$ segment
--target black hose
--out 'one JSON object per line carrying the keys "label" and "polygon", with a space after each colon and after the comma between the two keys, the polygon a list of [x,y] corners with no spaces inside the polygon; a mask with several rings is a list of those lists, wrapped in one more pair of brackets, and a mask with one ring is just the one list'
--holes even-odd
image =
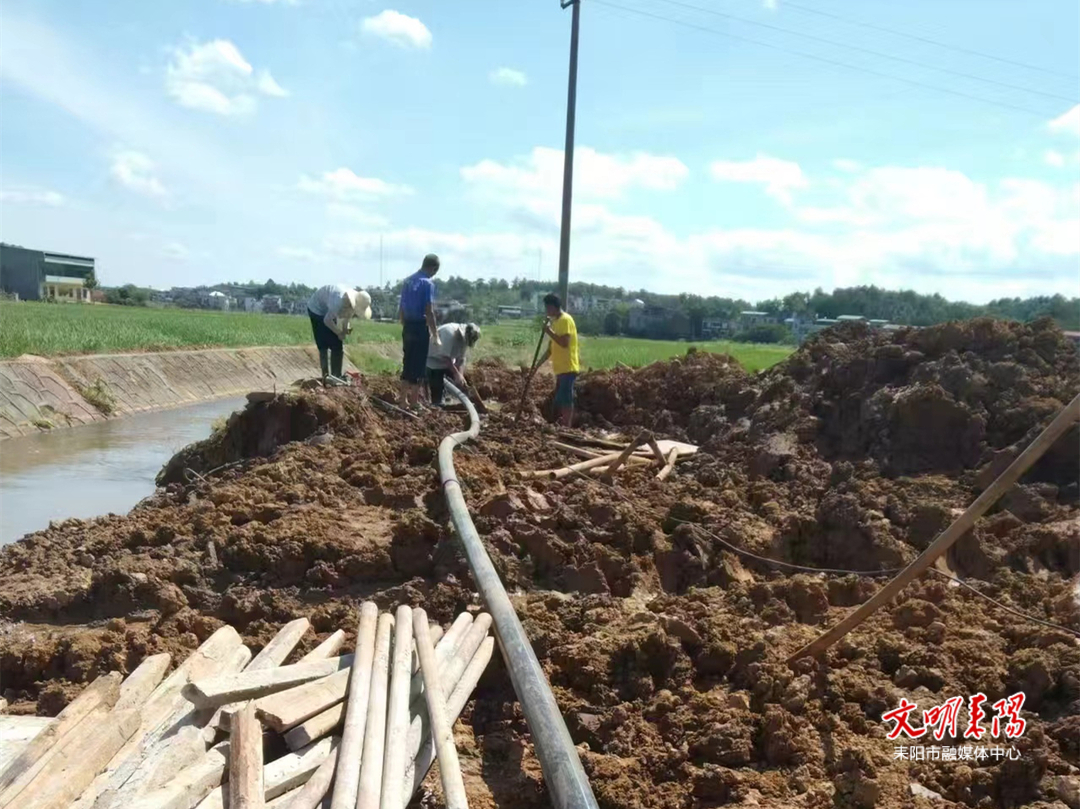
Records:
{"label": "black hose", "polygon": [[476,409],[464,393],[448,381],[445,388],[464,405],[469,414],[470,426],[468,430],[449,435],[441,442],[438,453],[439,471],[452,522],[462,542],[477,588],[492,618],[495,632],[515,691],[522,708],[555,809],[598,809],[597,803],[549,684],[502,583],[474,526],[455,474],[453,452],[456,447],[479,434],[480,422]]}

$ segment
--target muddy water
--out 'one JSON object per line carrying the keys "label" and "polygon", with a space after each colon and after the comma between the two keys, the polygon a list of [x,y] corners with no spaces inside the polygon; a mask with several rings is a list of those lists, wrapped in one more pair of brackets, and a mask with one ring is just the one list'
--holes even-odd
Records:
{"label": "muddy water", "polygon": [[244,406],[243,400],[231,398],[181,408],[142,414],[63,430],[7,440],[0,444],[0,545],[15,541],[30,532],[46,528],[50,521],[73,517],[85,518],[111,513],[123,514],[155,490],[154,477],[177,449],[209,435],[214,421]]}

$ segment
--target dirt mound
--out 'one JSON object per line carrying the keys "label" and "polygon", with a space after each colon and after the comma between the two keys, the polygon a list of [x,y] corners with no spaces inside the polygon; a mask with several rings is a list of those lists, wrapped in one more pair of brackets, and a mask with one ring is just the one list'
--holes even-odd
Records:
{"label": "dirt mound", "polygon": [[[786,563],[864,571],[895,568],[913,559],[1079,386],[1076,349],[1045,324],[1025,326],[979,321],[889,335],[855,327],[819,335],[780,366],[750,377],[726,357],[695,353],[645,368],[582,375],[579,406],[587,423],[693,439],[703,448],[662,483],[649,466],[620,471],[614,488],[584,475],[548,482],[521,473],[567,463],[552,427],[504,411],[486,418],[479,438],[456,451],[457,472],[476,524],[525,624],[603,807],[824,806],[913,807],[912,782],[964,806],[1055,805],[1079,765],[1074,720],[1080,709],[1080,647],[1068,632],[1031,623],[941,579],[927,576],[830,650],[825,660],[785,665],[786,657],[881,586],[882,577],[792,570],[734,552],[735,548]],[[321,637],[341,626],[352,632],[357,601],[421,604],[441,622],[476,604],[470,573],[449,525],[434,463],[439,440],[464,424],[463,415],[438,411],[415,421],[370,406],[358,390],[300,393],[250,406],[212,440],[185,450],[171,463],[167,486],[124,517],[66,521],[0,550],[0,680],[16,710],[54,713],[84,684],[106,669],[130,670],[145,654],[167,650],[185,653],[226,620],[258,648],[287,619],[306,614]],[[1066,437],[1048,460],[954,547],[947,564],[981,592],[1044,620],[1080,629],[1075,577],[1080,571],[1075,439]],[[880,716],[906,698],[925,709],[980,690],[993,702],[1018,690],[1025,691],[1025,736],[1011,742],[1021,761],[898,761]],[[494,664],[459,726],[471,806],[541,807],[551,804],[506,672]],[[526,376],[499,363],[481,362],[470,373],[482,396],[516,403]],[[538,379],[529,398],[531,416],[550,398],[550,379]],[[370,393],[390,397],[393,380],[372,378]]]}

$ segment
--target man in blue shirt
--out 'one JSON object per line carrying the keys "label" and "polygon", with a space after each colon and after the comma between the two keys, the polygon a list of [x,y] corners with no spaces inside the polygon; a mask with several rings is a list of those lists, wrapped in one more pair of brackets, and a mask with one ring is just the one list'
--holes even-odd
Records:
{"label": "man in blue shirt", "polygon": [[440,263],[436,254],[428,254],[423,259],[421,268],[405,280],[399,302],[399,318],[402,324],[403,360],[401,402],[403,408],[419,408],[422,385],[426,377],[426,367],[429,344],[441,345],[433,306],[435,289],[432,277],[439,271]]}

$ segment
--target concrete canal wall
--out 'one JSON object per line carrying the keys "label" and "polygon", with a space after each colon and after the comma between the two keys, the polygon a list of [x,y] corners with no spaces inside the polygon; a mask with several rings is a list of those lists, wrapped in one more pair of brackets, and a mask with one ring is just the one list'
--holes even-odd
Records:
{"label": "concrete canal wall", "polygon": [[319,364],[314,346],[293,346],[77,356],[49,358],[27,355],[0,363],[0,439],[93,422],[139,412],[163,409],[261,390],[283,391],[299,379],[318,376]]}

